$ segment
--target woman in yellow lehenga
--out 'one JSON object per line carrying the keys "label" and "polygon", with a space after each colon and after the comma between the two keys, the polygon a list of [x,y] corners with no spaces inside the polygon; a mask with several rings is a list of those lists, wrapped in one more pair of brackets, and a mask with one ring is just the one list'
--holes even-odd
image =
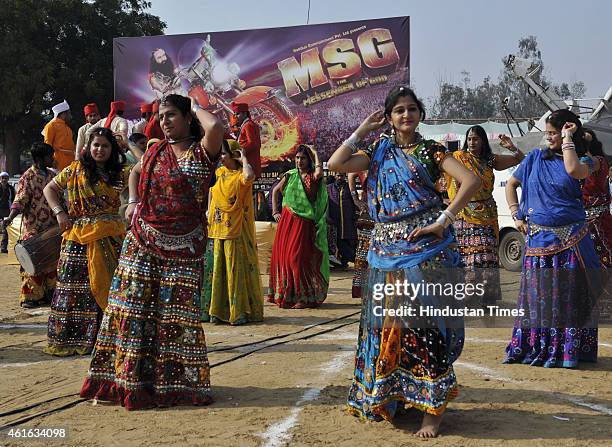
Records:
{"label": "woman in yellow lehenga", "polygon": [[211,291],[209,310],[211,322],[223,321],[235,325],[263,320],[263,297],[259,273],[256,247],[252,187],[255,176],[254,171],[237,142],[233,140],[227,140],[223,143],[221,159],[222,165],[216,172],[216,182],[209,192],[210,201],[208,218],[209,238],[213,240],[213,251],[214,255]]}
{"label": "woman in yellow lehenga", "polygon": [[[495,181],[494,170],[503,170],[518,164],[524,155],[514,146],[508,137],[500,134],[500,144],[514,155],[497,155],[492,152],[486,132],[481,126],[477,125],[468,129],[462,150],[454,151],[452,156],[481,180],[482,186],[464,209],[459,212],[453,225],[464,268],[469,271],[466,275],[466,279],[478,283],[486,281],[488,295],[483,297],[483,304],[490,304],[502,298],[499,277],[499,260],[498,253],[499,233],[497,207],[493,195]],[[456,180],[446,175],[447,192],[451,203],[455,197],[459,186]]]}
{"label": "woman in yellow lehenga", "polygon": [[[118,213],[121,192],[126,188],[130,169],[120,151],[118,143],[110,130],[102,128],[91,134],[83,160],[73,162],[48,183],[43,192],[63,232],[63,239],[58,266],[57,284],[52,301],[48,324],[48,345],[43,352],[59,356],[82,355],[90,353],[94,346],[102,314],[107,304],[111,279],[117,265],[122,242],[125,235],[125,226]],[[65,189],[68,194],[68,212],[61,205],[61,199]]]}

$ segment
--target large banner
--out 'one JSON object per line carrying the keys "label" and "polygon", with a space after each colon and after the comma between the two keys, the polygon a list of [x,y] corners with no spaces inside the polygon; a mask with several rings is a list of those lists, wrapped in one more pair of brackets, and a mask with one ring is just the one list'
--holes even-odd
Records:
{"label": "large banner", "polygon": [[200,105],[220,116],[227,124],[231,101],[248,103],[252,117],[261,127],[262,146],[261,151],[263,174],[256,188],[267,190],[280,174],[290,168],[292,155],[297,145],[302,143],[314,145],[322,160],[327,160],[331,154],[351,133],[367,115],[382,107],[387,92],[393,85],[409,83],[409,17],[382,19],[240,31],[114,39],[115,98],[127,101],[126,118],[138,118],[140,105],[173,92],[194,97]]}

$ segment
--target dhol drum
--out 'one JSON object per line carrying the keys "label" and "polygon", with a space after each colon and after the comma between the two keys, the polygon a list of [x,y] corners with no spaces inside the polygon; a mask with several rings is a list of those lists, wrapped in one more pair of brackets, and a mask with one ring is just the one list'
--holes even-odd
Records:
{"label": "dhol drum", "polygon": [[15,245],[15,255],[26,273],[33,275],[44,273],[56,268],[59,258],[62,239],[62,232],[58,226],[54,226],[41,233],[26,240],[20,241]]}

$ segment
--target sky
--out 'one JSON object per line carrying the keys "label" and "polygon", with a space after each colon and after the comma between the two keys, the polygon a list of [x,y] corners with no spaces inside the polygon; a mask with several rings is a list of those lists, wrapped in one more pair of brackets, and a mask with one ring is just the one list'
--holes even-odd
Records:
{"label": "sky", "polygon": [[436,1],[382,0],[310,0],[310,13],[308,18],[308,0],[150,0],[152,5],[150,12],[162,18],[167,24],[166,34],[212,32],[300,25],[322,23],[402,16],[410,16],[410,33],[411,83],[418,95],[429,103],[437,95],[439,82],[443,81],[459,84],[463,78],[461,71],[469,72],[473,84],[479,84],[486,75],[496,80],[503,68],[501,59],[509,54],[517,52],[519,39],[529,35],[536,35],[547,75],[555,83],[582,81],[586,84],[586,97],[601,97],[612,85],[612,29],[609,24],[612,13],[612,0],[555,1],[511,0],[504,2],[493,0]]}

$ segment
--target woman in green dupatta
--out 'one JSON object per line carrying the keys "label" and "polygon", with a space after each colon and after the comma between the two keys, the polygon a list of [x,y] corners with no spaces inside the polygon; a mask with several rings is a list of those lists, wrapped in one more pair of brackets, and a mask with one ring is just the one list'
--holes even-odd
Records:
{"label": "woman in green dupatta", "polygon": [[[326,186],[322,184],[323,170],[316,152],[305,145],[300,145],[296,152],[296,168],[285,173],[281,180],[273,190],[273,216],[278,224],[272,251],[269,281],[269,289],[268,301],[276,304],[282,308],[310,308],[320,306],[326,298],[329,282],[329,261],[328,256],[326,215],[328,199]],[[278,194],[282,194],[282,211],[279,212]]]}

